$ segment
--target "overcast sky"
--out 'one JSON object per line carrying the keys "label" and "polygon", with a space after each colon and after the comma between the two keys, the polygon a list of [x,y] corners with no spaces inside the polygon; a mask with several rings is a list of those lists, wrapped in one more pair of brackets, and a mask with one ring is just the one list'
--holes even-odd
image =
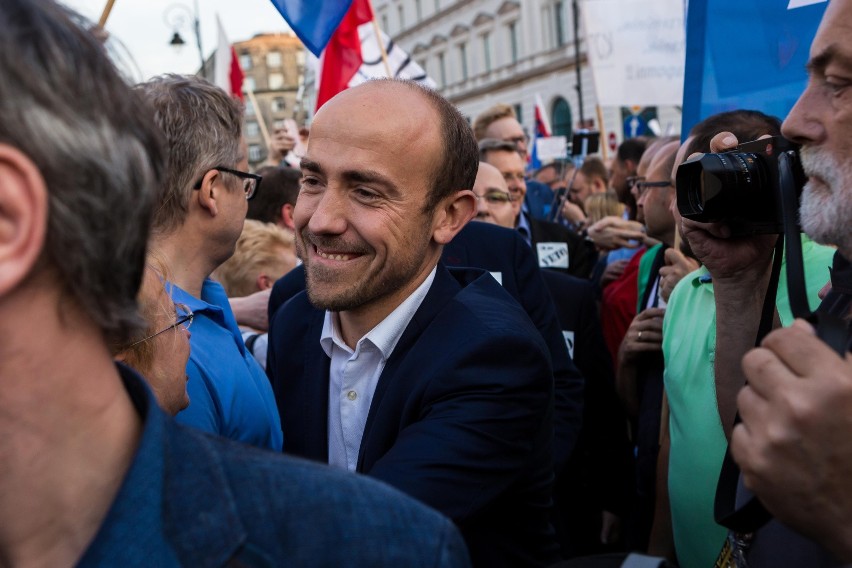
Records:
{"label": "overcast sky", "polygon": [[[194,36],[191,15],[194,10],[193,0],[116,0],[105,27],[114,39],[118,39],[126,48],[135,64],[123,65],[133,78],[141,81],[162,73],[195,73],[201,64]],[[269,0],[197,0],[200,16],[201,39],[205,57],[209,56],[215,49],[217,44],[216,17],[218,12],[230,42],[246,40],[259,33],[288,32],[288,26]],[[106,0],[59,0],[91,20],[97,22],[106,4]],[[176,54],[169,42],[175,30],[166,22],[183,18],[183,26],[179,31],[186,44],[180,53]],[[113,45],[110,50],[117,51],[117,47]]]}

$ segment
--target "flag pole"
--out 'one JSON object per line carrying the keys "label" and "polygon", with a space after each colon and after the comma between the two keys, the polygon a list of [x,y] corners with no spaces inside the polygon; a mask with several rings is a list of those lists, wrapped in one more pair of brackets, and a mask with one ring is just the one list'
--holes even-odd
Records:
{"label": "flag pole", "polygon": [[271,146],[271,138],[263,117],[262,113],[259,107],[253,90],[249,88],[244,88],[245,91],[255,111],[255,115],[263,138],[267,147]]}
{"label": "flag pole", "polygon": [[602,158],[605,163],[608,158],[608,142],[605,135],[605,126],[603,120],[603,115],[601,106],[596,104],[596,110],[599,127],[600,135],[600,140],[599,144],[601,149]]}
{"label": "flag pole", "polygon": [[104,8],[99,21],[99,27],[103,28],[109,16],[115,2],[115,0],[107,0],[107,3]]}
{"label": "flag pole", "polygon": [[372,23],[377,44],[379,47],[382,59],[385,69],[388,78],[393,78],[387,54],[379,25],[377,20],[375,11],[372,4],[372,0],[367,0],[371,13],[373,16]]}

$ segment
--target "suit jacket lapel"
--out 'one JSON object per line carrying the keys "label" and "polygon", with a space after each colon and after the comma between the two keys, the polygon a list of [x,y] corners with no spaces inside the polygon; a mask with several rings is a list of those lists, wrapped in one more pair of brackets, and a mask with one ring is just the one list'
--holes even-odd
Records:
{"label": "suit jacket lapel", "polygon": [[363,471],[364,447],[369,438],[370,431],[376,420],[377,409],[381,406],[382,399],[386,393],[408,351],[414,346],[417,340],[433,319],[456,294],[461,288],[458,282],[441,262],[439,262],[434,280],[426,296],[409,324],[404,331],[391,356],[388,360],[379,378],[371,404],[361,443],[356,471]]}
{"label": "suit jacket lapel", "polygon": [[303,414],[302,422],[305,426],[305,456],[311,459],[328,463],[328,405],[330,360],[323,350],[319,342],[324,319],[324,311],[313,309],[310,315],[311,321],[306,338],[314,343],[305,346],[305,370],[304,375],[307,379],[304,383],[304,395],[302,399],[305,403],[300,410]]}

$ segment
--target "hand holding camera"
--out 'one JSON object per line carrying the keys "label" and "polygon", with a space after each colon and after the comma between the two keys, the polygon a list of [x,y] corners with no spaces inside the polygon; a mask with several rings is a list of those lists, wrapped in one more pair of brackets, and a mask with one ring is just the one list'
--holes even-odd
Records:
{"label": "hand holding camera", "polygon": [[763,159],[757,151],[782,138],[765,138],[739,147],[735,136],[727,131],[716,135],[711,142],[712,154],[694,154],[677,169],[678,207],[683,217],[684,234],[697,258],[708,268],[715,282],[731,280],[754,285],[764,282],[769,272],[773,249],[781,223],[776,220],[776,188],[771,181],[777,178],[777,167],[773,170],[774,161]]}

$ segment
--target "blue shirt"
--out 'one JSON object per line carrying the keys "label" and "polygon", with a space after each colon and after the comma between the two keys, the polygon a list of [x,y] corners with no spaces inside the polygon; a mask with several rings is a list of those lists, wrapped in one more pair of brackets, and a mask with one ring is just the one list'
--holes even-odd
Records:
{"label": "blue shirt", "polygon": [[189,407],[178,414],[175,419],[180,423],[231,439],[278,451],[282,450],[283,438],[279,416],[271,385],[264,372],[246,349],[223,287],[213,280],[207,279],[203,283],[200,300],[173,284],[168,283],[173,302],[186,305],[195,315],[191,331],[191,354],[187,366]]}

